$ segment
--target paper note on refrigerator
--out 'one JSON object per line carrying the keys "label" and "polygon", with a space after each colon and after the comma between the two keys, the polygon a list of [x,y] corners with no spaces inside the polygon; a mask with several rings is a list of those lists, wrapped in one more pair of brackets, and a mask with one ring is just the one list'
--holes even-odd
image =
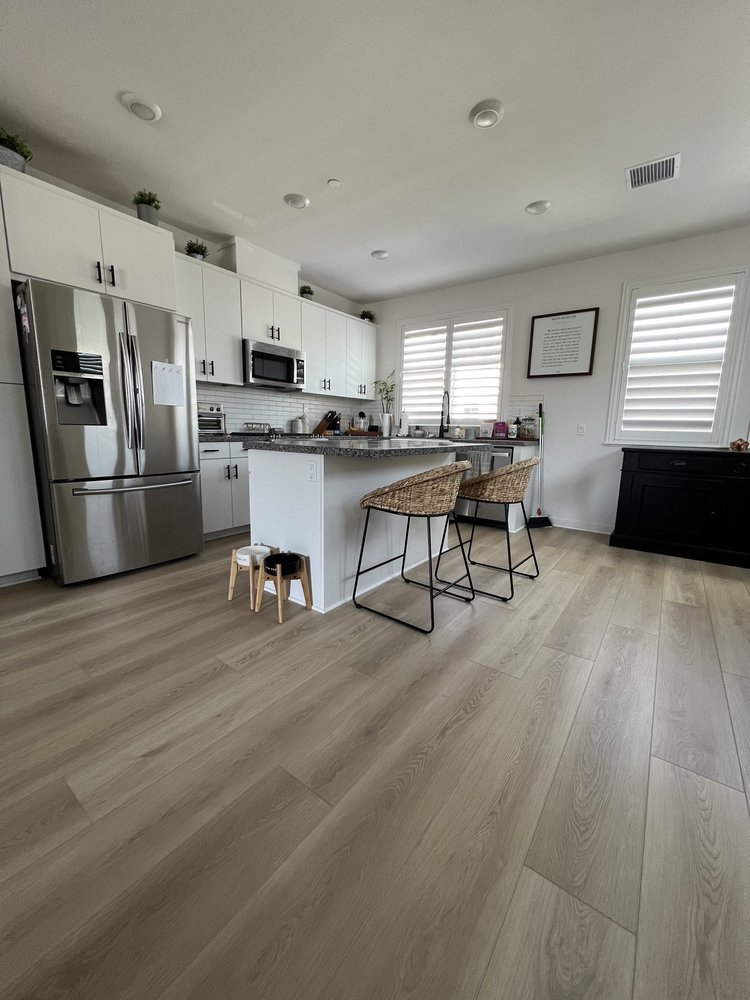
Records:
{"label": "paper note on refrigerator", "polygon": [[184,372],[182,365],[164,363],[152,361],[152,377],[153,399],[154,405],[185,406],[185,395]]}

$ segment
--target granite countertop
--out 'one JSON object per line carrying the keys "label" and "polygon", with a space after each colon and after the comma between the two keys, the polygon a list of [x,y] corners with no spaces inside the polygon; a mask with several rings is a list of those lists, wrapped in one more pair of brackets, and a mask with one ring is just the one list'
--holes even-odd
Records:
{"label": "granite countertop", "polygon": [[448,452],[487,451],[493,450],[490,444],[442,439],[400,439],[331,437],[327,438],[290,439],[279,438],[269,439],[248,438],[243,441],[247,450],[258,450],[305,454],[317,453],[330,456],[375,459],[391,458],[406,455],[439,454]]}

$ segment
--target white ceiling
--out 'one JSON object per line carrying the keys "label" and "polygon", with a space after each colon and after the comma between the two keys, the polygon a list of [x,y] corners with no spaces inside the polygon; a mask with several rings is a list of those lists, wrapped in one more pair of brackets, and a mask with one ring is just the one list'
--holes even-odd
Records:
{"label": "white ceiling", "polygon": [[[0,70],[0,124],[27,135],[35,151],[34,167],[121,203],[142,186],[160,193],[164,219],[212,240],[233,233],[300,263],[307,279],[356,300],[367,301],[739,224],[750,220],[750,128],[749,71],[750,5],[744,0],[630,0],[408,0],[273,0],[96,0],[3,0]],[[625,188],[624,167],[674,152],[683,153],[680,179],[629,193]],[[468,123],[468,109],[485,96],[504,101],[506,117],[497,128],[481,132]],[[150,126],[129,115],[116,98],[128,90],[160,103],[165,117]],[[311,197],[306,211],[288,209],[281,197],[291,191]],[[524,205],[544,197],[553,207],[541,218],[525,214]],[[375,263],[368,252],[388,248],[390,260]],[[325,186],[331,175],[343,180],[338,191]]]}

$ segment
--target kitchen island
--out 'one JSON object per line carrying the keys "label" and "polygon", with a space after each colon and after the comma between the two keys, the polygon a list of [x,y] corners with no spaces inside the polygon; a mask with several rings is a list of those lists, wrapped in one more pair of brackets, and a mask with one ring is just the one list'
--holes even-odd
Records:
{"label": "kitchen island", "polygon": [[[437,439],[313,438],[305,439],[248,439],[246,445],[249,455],[250,503],[252,514],[252,540],[309,556],[314,608],[320,612],[327,612],[351,599],[365,513],[358,504],[363,495],[378,487],[455,461],[457,450],[462,456],[489,449],[489,445]],[[402,550],[406,519],[376,513],[371,520],[365,559],[368,564],[391,558]],[[410,538],[409,566],[426,560],[426,537],[423,527],[413,532],[413,546]],[[368,590],[399,574],[398,562],[367,575]],[[444,523],[436,518],[433,524],[433,545],[438,547]],[[291,598],[302,604],[301,591],[297,582],[292,584]]]}

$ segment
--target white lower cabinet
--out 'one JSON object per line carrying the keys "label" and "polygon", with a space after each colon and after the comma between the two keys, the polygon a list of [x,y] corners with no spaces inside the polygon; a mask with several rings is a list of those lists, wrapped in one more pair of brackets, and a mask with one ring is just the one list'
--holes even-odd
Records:
{"label": "white lower cabinet", "polygon": [[3,578],[33,571],[45,565],[44,547],[35,480],[30,436],[28,427],[24,389],[21,384],[0,383],[0,422],[4,431],[0,438],[0,568],[0,584]]}
{"label": "white lower cabinet", "polygon": [[248,455],[240,442],[202,442],[199,446],[204,535],[248,526],[250,520],[249,499]]}

